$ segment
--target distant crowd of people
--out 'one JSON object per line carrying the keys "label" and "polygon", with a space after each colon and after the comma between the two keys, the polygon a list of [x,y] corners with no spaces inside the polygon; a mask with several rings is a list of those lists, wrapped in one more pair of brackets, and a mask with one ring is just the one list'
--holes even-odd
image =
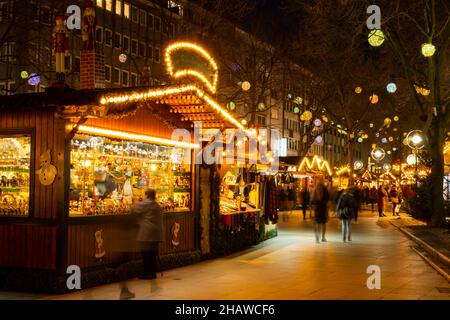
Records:
{"label": "distant crowd of people", "polygon": [[[362,204],[367,204],[374,212],[376,203],[379,217],[386,217],[386,208],[389,201],[392,205],[392,216],[400,216],[400,209],[404,198],[413,198],[414,192],[410,185],[402,188],[394,184],[390,185],[381,185],[377,188],[374,186],[356,186],[349,188],[333,191],[328,186],[329,181],[319,177],[314,188],[310,189],[306,187],[301,188],[297,197],[297,203],[301,204],[303,216],[303,220],[306,220],[307,212],[312,209],[314,210],[315,233],[316,243],[326,242],[326,225],[328,221],[328,210],[330,203],[334,202],[336,215],[340,221],[342,226],[342,240],[345,242],[352,241],[351,232],[351,226],[353,221],[357,222],[359,213],[361,209]],[[295,207],[295,199],[296,195],[293,182],[286,187],[281,186],[279,189],[279,199],[281,206],[280,210],[291,212]]]}

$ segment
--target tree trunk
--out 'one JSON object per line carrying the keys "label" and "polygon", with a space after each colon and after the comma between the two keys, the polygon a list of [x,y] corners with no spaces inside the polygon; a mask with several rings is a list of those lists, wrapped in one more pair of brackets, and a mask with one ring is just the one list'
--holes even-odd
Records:
{"label": "tree trunk", "polygon": [[435,123],[430,128],[428,135],[430,147],[430,153],[432,161],[431,172],[430,176],[431,182],[432,209],[431,226],[437,226],[443,224],[445,219],[444,202],[443,194],[444,162],[443,148],[444,144],[444,137],[445,131],[441,120],[435,120]]}
{"label": "tree trunk", "polygon": [[347,161],[349,168],[349,178],[348,187],[352,187],[354,184],[354,165],[353,167],[354,161],[354,147],[355,139],[350,138],[347,142],[347,153],[348,151],[347,157]]}

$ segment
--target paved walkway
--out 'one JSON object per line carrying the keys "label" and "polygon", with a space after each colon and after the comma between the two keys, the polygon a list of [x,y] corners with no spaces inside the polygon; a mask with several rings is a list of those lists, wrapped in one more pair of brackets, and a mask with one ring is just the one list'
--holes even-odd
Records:
{"label": "paved walkway", "polygon": [[[442,288],[450,289],[450,284],[415,253],[410,247],[415,244],[401,233],[384,218],[379,219],[369,212],[364,212],[358,223],[353,225],[353,243],[342,243],[338,221],[331,218],[328,228],[326,243],[316,244],[312,230],[314,225],[311,220],[302,221],[297,211],[285,218],[280,217],[279,236],[248,250],[226,257],[171,270],[164,272],[164,276],[156,280],[148,281],[134,279],[129,282],[130,289],[136,293],[136,299],[450,299],[450,293],[441,293]],[[61,296],[43,297],[35,296],[35,298],[58,299],[119,299],[119,284],[111,284]],[[369,290],[366,285],[367,275],[366,270],[369,265],[378,265],[381,269],[381,290]],[[2,296],[8,298],[6,293]]]}
{"label": "paved walkway", "polygon": [[[442,288],[450,289],[450,284],[415,253],[410,247],[415,245],[384,218],[380,220],[369,212],[364,212],[358,223],[353,225],[353,243],[345,243],[341,241],[339,224],[335,218],[330,220],[327,236],[328,242],[316,244],[312,233],[313,225],[311,220],[302,221],[297,211],[285,218],[280,217],[279,236],[249,250],[227,257],[167,271],[162,278],[152,281],[134,280],[130,281],[130,289],[135,292],[137,299],[450,299],[450,293],[441,293]],[[118,299],[119,293],[118,284],[112,284],[58,297],[47,297],[62,299]],[[381,290],[369,290],[366,285],[368,275],[365,271],[369,265],[378,265],[381,269]]]}

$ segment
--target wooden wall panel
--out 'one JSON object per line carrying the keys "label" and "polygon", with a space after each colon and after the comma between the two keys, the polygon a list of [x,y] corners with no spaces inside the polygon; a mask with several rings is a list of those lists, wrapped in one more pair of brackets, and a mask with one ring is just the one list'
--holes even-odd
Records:
{"label": "wooden wall panel", "polygon": [[0,266],[54,270],[57,262],[57,237],[58,227],[50,226],[27,225],[21,224],[0,224]]}

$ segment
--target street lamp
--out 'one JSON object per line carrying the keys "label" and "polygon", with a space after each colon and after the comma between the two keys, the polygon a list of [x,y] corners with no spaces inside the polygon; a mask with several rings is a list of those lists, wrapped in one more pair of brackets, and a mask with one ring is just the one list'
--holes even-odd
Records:
{"label": "street lamp", "polygon": [[415,182],[417,186],[418,178],[418,162],[419,150],[423,148],[425,145],[425,141],[423,137],[423,132],[420,130],[414,130],[410,132],[409,132],[406,137],[406,144],[411,148],[413,153],[407,157],[407,163],[411,165],[415,163]]}
{"label": "street lamp", "polygon": [[383,148],[377,147],[372,150],[371,155],[372,159],[377,163],[377,184],[377,189],[378,187],[379,176],[378,163],[382,160],[383,160],[385,156],[385,152]]}

